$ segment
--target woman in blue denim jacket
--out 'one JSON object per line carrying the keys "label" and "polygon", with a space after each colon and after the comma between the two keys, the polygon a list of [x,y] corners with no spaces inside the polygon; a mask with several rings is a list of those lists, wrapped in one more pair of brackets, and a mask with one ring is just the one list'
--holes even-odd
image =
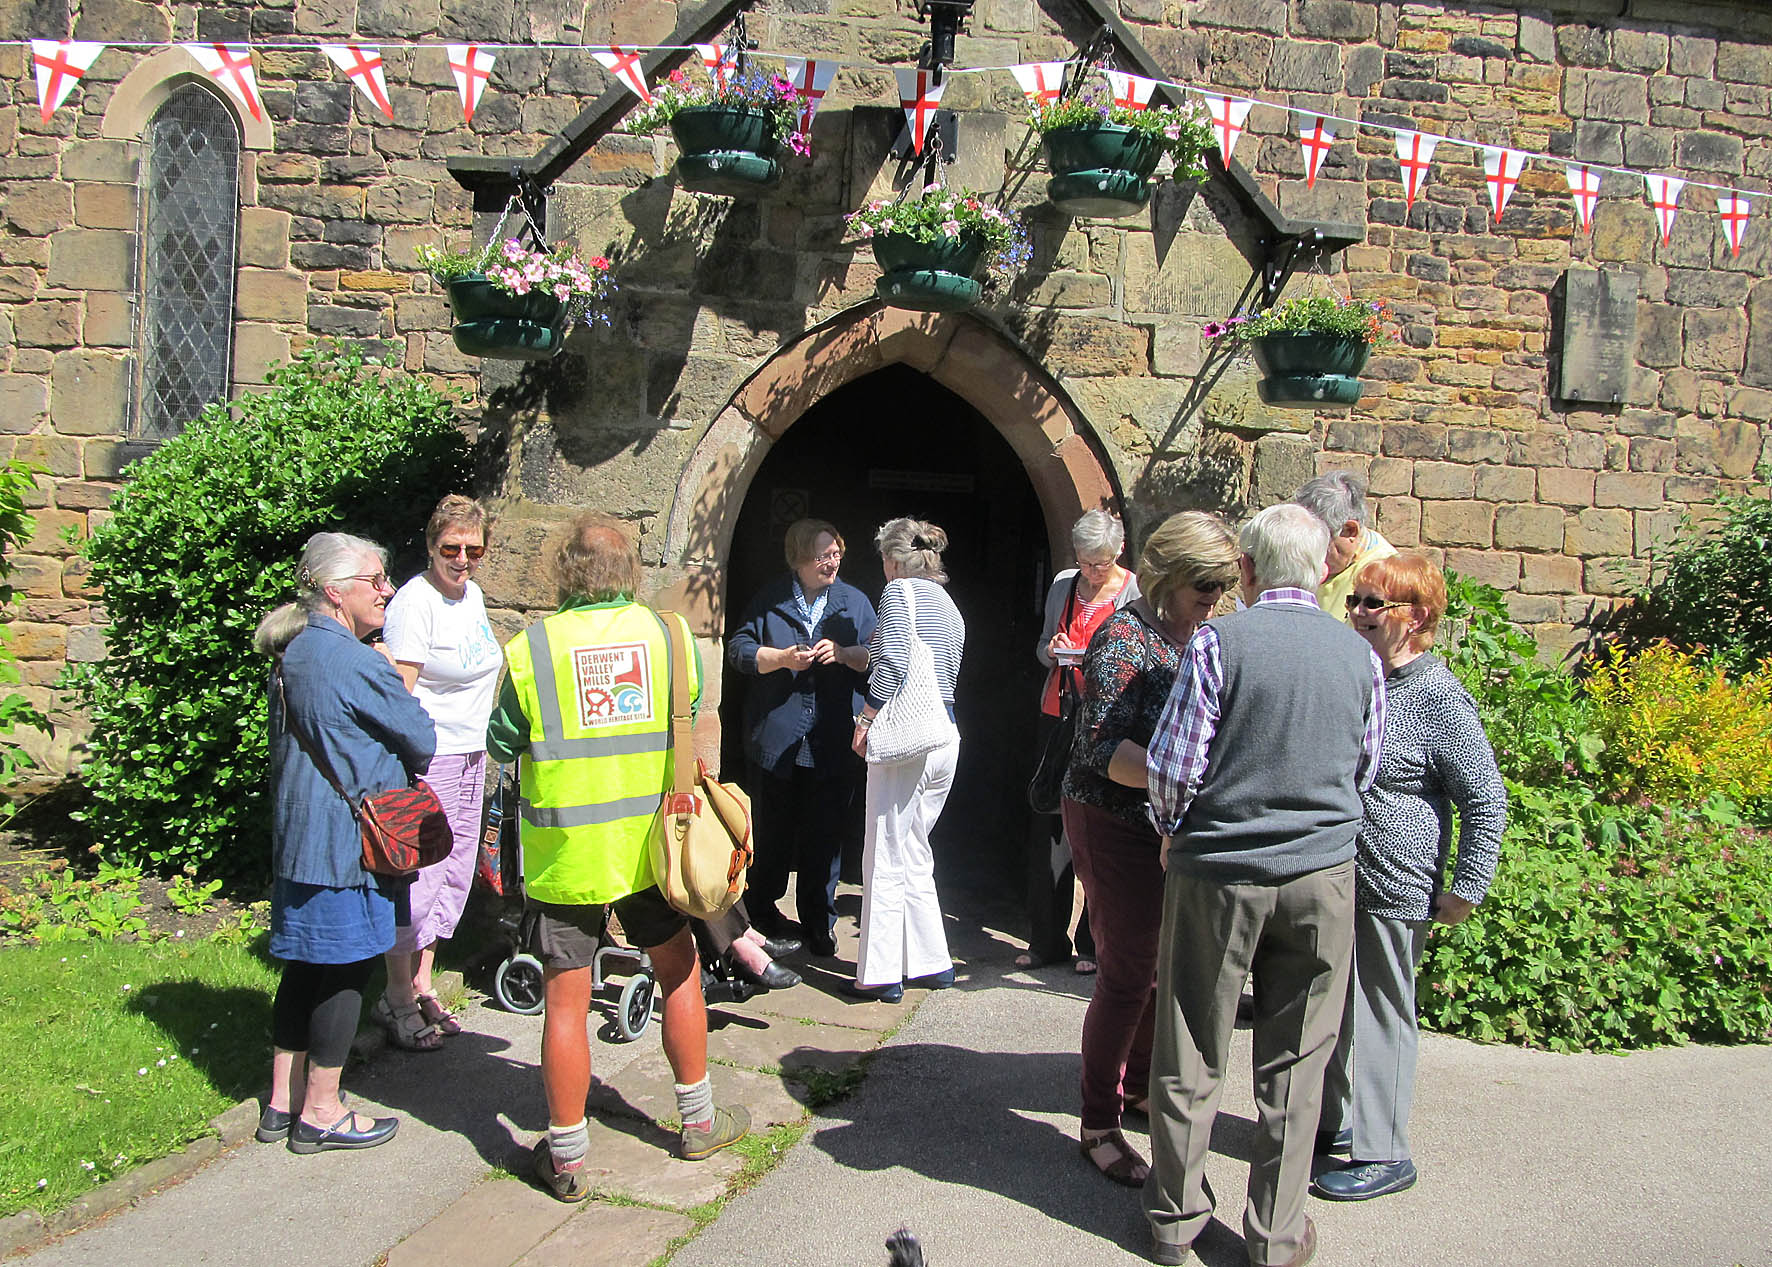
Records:
{"label": "woman in blue denim jacket", "polygon": [[[273,1085],[256,1137],[263,1142],[285,1140],[294,1153],[375,1146],[393,1137],[397,1118],[367,1118],[343,1107],[338,1085],[374,962],[394,941],[397,904],[405,900],[405,883],[371,876],[361,865],[360,829],[353,807],[365,795],[404,786],[427,767],[436,745],[434,724],[403,683],[385,650],[360,641],[381,627],[391,587],[379,545],[341,533],[318,533],[307,541],[298,572],[298,600],[271,613],[259,624],[253,646],[277,658],[268,689],[274,879],[270,951],[285,962],[273,1009]],[[348,804],[309,754],[316,753],[353,800]]]}

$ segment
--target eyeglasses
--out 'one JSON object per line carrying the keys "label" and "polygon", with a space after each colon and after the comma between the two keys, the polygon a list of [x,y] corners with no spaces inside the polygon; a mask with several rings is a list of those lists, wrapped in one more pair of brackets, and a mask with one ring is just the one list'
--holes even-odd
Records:
{"label": "eyeglasses", "polygon": [[375,574],[356,574],[340,578],[340,580],[358,580],[368,582],[374,589],[379,591],[384,588],[393,588],[389,578],[385,572],[379,572]]}
{"label": "eyeglasses", "polygon": [[832,548],[810,560],[814,564],[839,563],[844,556],[843,549]]}
{"label": "eyeglasses", "polygon": [[1351,594],[1346,597],[1346,607],[1349,612],[1363,611],[1373,613],[1413,605],[1406,601],[1389,601],[1379,596],[1373,595],[1362,596]]}
{"label": "eyeglasses", "polygon": [[487,548],[483,545],[465,545],[450,543],[437,545],[436,549],[444,558],[457,559],[465,552],[467,558],[472,561],[479,561],[484,555]]}
{"label": "eyeglasses", "polygon": [[1203,594],[1219,594],[1229,588],[1229,583],[1223,580],[1211,580],[1209,581],[1192,581],[1188,583],[1190,587]]}

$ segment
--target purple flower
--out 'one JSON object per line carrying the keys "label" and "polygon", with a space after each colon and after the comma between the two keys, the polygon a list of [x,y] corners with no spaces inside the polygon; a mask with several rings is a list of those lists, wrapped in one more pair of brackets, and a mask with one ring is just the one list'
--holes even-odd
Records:
{"label": "purple flower", "polygon": [[1203,338],[1214,339],[1226,334],[1229,328],[1225,323],[1213,321],[1203,325],[1201,333]]}

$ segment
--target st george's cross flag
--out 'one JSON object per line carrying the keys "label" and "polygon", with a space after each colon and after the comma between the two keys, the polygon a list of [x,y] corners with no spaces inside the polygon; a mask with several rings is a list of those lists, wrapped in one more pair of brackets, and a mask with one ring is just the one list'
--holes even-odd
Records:
{"label": "st george's cross flag", "polygon": [[1434,150],[1440,138],[1435,135],[1399,129],[1396,133],[1396,151],[1406,198],[1406,209],[1411,207],[1428,172]]}
{"label": "st george's cross flag", "polygon": [[1600,191],[1601,178],[1599,174],[1586,165],[1569,165],[1566,169],[1566,179],[1576,208],[1578,226],[1583,232],[1591,230],[1594,211]]}
{"label": "st george's cross flag", "polygon": [[1228,167],[1237,141],[1243,133],[1249,113],[1255,103],[1250,100],[1207,94],[1202,94],[1214,131],[1218,138],[1222,162]]}
{"label": "st george's cross flag", "polygon": [[818,60],[790,57],[785,59],[785,72],[801,102],[798,124],[799,131],[809,134],[815,116],[841,63],[833,60]]}
{"label": "st george's cross flag", "polygon": [[1670,239],[1672,226],[1678,209],[1677,205],[1680,194],[1687,182],[1682,179],[1660,174],[1649,174],[1644,177],[1649,195],[1662,235],[1663,245],[1667,245]]}
{"label": "st george's cross flag", "polygon": [[1304,156],[1307,188],[1313,187],[1322,162],[1334,143],[1335,137],[1326,120],[1320,116],[1306,112],[1295,112]]}
{"label": "st george's cross flag", "polygon": [[1731,247],[1732,257],[1738,257],[1744,231],[1751,213],[1751,199],[1735,195],[1720,195],[1717,200],[1719,215],[1723,223],[1726,237]]}
{"label": "st george's cross flag", "polygon": [[737,71],[738,63],[738,50],[730,44],[714,43],[697,43],[692,46],[700,58],[716,89],[723,91],[728,87]]}
{"label": "st george's cross flag", "polygon": [[458,95],[463,107],[465,122],[471,124],[473,115],[489,81],[496,58],[494,54],[476,44],[449,44],[445,46],[450,68],[458,89]]}
{"label": "st george's cross flag", "polygon": [[1519,182],[1527,156],[1523,152],[1502,147],[1483,146],[1482,150],[1484,172],[1492,204],[1494,221],[1499,220]]}
{"label": "st george's cross flag", "polygon": [[647,104],[652,104],[652,96],[646,83],[641,63],[641,49],[631,46],[611,46],[591,49],[593,58],[613,74],[615,78]]}
{"label": "st george's cross flag", "polygon": [[1036,106],[1048,105],[1058,100],[1062,93],[1067,62],[1044,62],[1015,65],[1007,67],[1030,103]]}
{"label": "st george's cross flag", "polygon": [[921,154],[929,125],[938,107],[945,88],[945,81],[933,82],[932,72],[925,69],[896,68],[894,73],[897,81],[901,106],[904,110],[911,133],[913,154]]}
{"label": "st george's cross flag", "polygon": [[1112,89],[1114,104],[1125,109],[1139,111],[1147,109],[1152,99],[1157,81],[1147,78],[1115,70],[1105,70]]}
{"label": "st george's cross flag", "polygon": [[383,62],[379,49],[350,45],[321,44],[321,50],[363,93],[390,121],[394,117],[386,86]]}
{"label": "st george's cross flag", "polygon": [[237,100],[257,122],[263,120],[249,46],[238,44],[187,44],[182,45],[215,84]]}
{"label": "st george's cross flag", "polygon": [[30,44],[42,121],[47,123],[106,46],[102,43],[69,41],[32,40]]}

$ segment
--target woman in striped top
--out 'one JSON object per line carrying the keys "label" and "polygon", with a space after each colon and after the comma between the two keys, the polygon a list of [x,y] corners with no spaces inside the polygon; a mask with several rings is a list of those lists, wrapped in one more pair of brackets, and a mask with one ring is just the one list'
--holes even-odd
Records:
{"label": "woman in striped top", "polygon": [[[867,773],[863,912],[855,981],[844,989],[854,998],[895,1002],[902,998],[904,982],[936,989],[951,985],[955,979],[936,891],[930,834],[952,787],[960,744],[955,740],[920,757],[891,764],[869,763]],[[938,688],[950,720],[965,638],[965,623],[947,594],[941,556],[947,545],[946,532],[933,524],[902,517],[884,524],[875,538],[887,581],[869,648],[870,671],[864,708],[856,718],[852,745],[857,753],[866,756],[868,730],[878,712],[903,686],[910,661],[913,629],[932,652]]]}

